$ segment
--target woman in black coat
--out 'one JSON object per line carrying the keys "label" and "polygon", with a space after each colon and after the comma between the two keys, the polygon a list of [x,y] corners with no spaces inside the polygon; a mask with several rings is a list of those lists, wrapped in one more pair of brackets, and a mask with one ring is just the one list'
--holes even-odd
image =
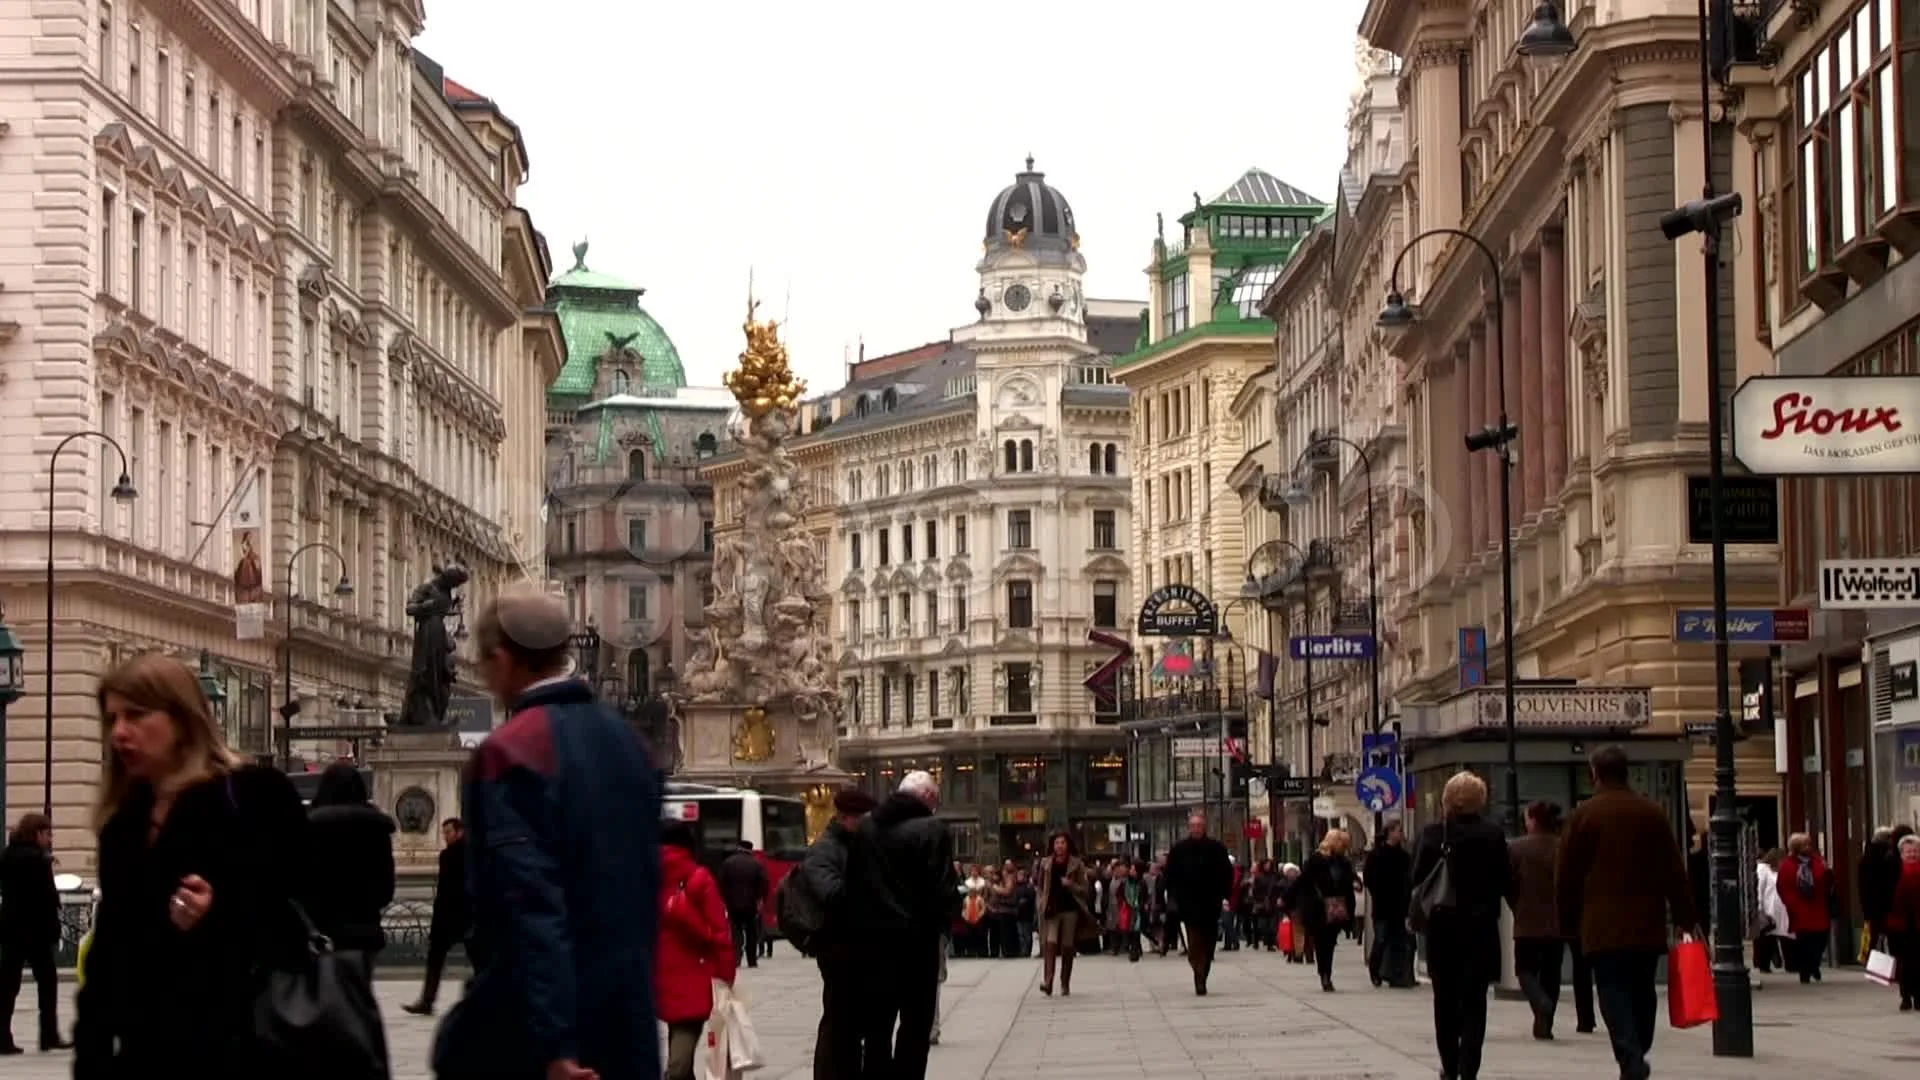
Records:
{"label": "woman in black coat", "polygon": [[1350,840],[1346,832],[1335,829],[1328,832],[1317,849],[1304,863],[1295,892],[1296,906],[1311,937],[1314,955],[1323,992],[1333,992],[1332,975],[1336,945],[1354,917],[1357,877],[1348,856]]}
{"label": "woman in black coat", "polygon": [[392,844],[394,821],[369,803],[370,794],[360,769],[345,763],[334,763],[324,771],[309,808],[306,904],[310,919],[340,949],[375,954],[385,945],[381,916],[394,897],[396,875]]}
{"label": "woman in black coat", "polygon": [[54,879],[51,820],[42,813],[28,813],[18,822],[0,859],[0,1038],[0,1056],[23,1052],[11,1037],[11,1024],[24,971],[31,969],[38,995],[39,1045],[42,1052],[66,1048],[69,1044],[60,1037],[57,1017],[59,986],[55,968],[55,952],[60,940],[60,902]]}
{"label": "woman in black coat", "polygon": [[1421,886],[1445,858],[1450,886],[1444,906],[1429,912],[1425,931],[1429,976],[1433,992],[1435,1032],[1443,1080],[1478,1080],[1486,1029],[1489,991],[1501,970],[1500,914],[1510,875],[1505,833],[1500,826],[1481,817],[1488,799],[1485,781],[1465,770],[1448,780],[1441,797],[1446,818],[1424,828],[1413,864],[1414,903],[1418,905]]}

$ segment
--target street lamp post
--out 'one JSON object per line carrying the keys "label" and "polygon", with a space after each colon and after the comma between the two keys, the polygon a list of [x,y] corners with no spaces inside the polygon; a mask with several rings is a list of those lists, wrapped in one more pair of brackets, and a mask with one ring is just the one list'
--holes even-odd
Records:
{"label": "street lamp post", "polygon": [[1502,593],[1503,704],[1505,725],[1507,828],[1516,835],[1520,829],[1519,782],[1517,752],[1511,486],[1513,462],[1512,447],[1520,432],[1507,412],[1504,312],[1500,263],[1494,253],[1480,238],[1462,229],[1443,227],[1423,231],[1405,244],[1395,258],[1390,275],[1390,289],[1377,322],[1385,329],[1404,329],[1417,318],[1401,290],[1398,276],[1404,259],[1422,239],[1442,234],[1465,240],[1484,257],[1492,275],[1492,302],[1496,331],[1488,335],[1497,379],[1498,416],[1495,422],[1464,437],[1469,453],[1492,452],[1498,459]]}
{"label": "street lamp post", "polygon": [[[1365,448],[1355,441],[1336,434],[1323,434],[1302,451],[1302,460],[1315,446],[1331,443],[1342,444],[1354,450],[1359,457],[1366,475],[1366,496],[1367,502],[1366,525],[1368,553],[1368,624],[1372,647],[1370,662],[1370,731],[1376,736],[1381,732],[1383,719],[1381,695],[1380,640],[1378,619],[1379,585],[1377,566],[1377,545],[1372,460]],[[1374,815],[1374,837],[1381,835],[1383,814],[1377,811]],[[1296,460],[1295,473],[1299,472],[1300,461]]]}
{"label": "street lamp post", "polygon": [[[1312,799],[1312,779],[1320,771],[1315,767],[1313,750],[1315,729],[1313,668],[1312,649],[1302,651],[1305,730],[1305,738],[1303,770],[1309,784],[1309,799]],[[1244,573],[1256,596],[1260,589],[1252,573],[1252,566],[1268,548],[1287,548],[1300,557],[1303,576],[1308,570],[1312,562],[1307,552],[1294,542],[1284,539],[1273,539],[1262,544],[1249,556]],[[1307,595],[1303,601],[1303,634],[1311,632],[1311,585],[1307,585]],[[1310,811],[1308,840],[1313,841],[1315,831]]]}
{"label": "street lamp post", "polygon": [[137,491],[130,476],[129,459],[124,449],[112,436],[96,429],[67,434],[55,447],[50,457],[47,476],[48,488],[45,567],[46,665],[44,693],[45,710],[43,780],[43,813],[51,820],[53,810],[55,655],[55,504],[57,465],[61,453],[74,441],[84,438],[97,439],[112,447],[118,455],[122,468],[110,495],[117,502],[127,502],[137,497]]}
{"label": "street lamp post", "polygon": [[20,700],[24,692],[24,649],[4,620],[4,610],[0,608],[0,819],[7,816],[6,766],[7,762],[5,731],[8,707]]}
{"label": "street lamp post", "polygon": [[277,745],[269,716],[268,747],[270,754],[276,754],[283,769],[290,763],[293,722],[300,709],[294,693],[292,672],[294,579],[293,575],[296,563],[300,556],[311,550],[319,550],[330,554],[341,565],[341,575],[333,590],[335,597],[352,596],[353,586],[347,572],[347,560],[336,548],[324,541],[313,541],[300,547],[291,553],[285,564],[284,628],[283,635],[283,676],[284,698],[280,711],[283,722]]}

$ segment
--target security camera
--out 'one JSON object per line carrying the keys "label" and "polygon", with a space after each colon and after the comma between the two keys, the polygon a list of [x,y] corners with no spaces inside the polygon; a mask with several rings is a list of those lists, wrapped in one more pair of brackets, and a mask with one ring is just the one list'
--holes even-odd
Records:
{"label": "security camera", "polygon": [[1715,231],[1719,225],[1738,216],[1742,211],[1743,202],[1740,193],[1730,193],[1709,198],[1692,200],[1663,215],[1659,222],[1662,233],[1670,241],[1676,241],[1692,233]]}

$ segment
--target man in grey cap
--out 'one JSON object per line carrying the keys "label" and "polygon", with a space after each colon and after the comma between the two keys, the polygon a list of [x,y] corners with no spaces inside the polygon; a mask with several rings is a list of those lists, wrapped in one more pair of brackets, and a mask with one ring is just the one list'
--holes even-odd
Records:
{"label": "man in grey cap", "polygon": [[510,717],[474,751],[465,779],[463,816],[469,839],[468,887],[473,921],[468,947],[476,973],[437,1033],[431,1063],[439,1080],[656,1080],[662,1074],[652,991],[660,869],[657,841],[662,801],[653,766],[634,731],[568,669],[569,620],[559,600],[535,591],[505,592],[481,614],[473,632],[481,674]]}

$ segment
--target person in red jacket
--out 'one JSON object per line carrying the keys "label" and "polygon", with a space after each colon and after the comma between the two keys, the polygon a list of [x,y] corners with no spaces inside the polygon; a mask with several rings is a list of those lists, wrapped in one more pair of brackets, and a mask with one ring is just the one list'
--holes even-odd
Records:
{"label": "person in red jacket", "polygon": [[661,856],[659,932],[654,979],[657,1017],[669,1028],[666,1080],[694,1080],[696,1055],[702,1030],[713,1009],[712,981],[717,980],[731,986],[735,980],[737,956],[727,910],[712,875],[694,859],[697,841],[690,825],[677,821],[663,824],[659,837]]}
{"label": "person in red jacket", "polygon": [[1819,980],[1821,964],[1826,952],[1831,925],[1831,914],[1835,905],[1834,884],[1830,870],[1815,848],[1807,834],[1795,834],[1788,839],[1788,856],[1782,860],[1778,873],[1778,893],[1788,912],[1793,939],[1794,968],[1803,984]]}
{"label": "person in red jacket", "polygon": [[1900,1011],[1912,1011],[1920,1001],[1920,836],[1908,835],[1898,840],[1899,874],[1886,920],[1886,926],[1896,964],[1896,976],[1901,997]]}

